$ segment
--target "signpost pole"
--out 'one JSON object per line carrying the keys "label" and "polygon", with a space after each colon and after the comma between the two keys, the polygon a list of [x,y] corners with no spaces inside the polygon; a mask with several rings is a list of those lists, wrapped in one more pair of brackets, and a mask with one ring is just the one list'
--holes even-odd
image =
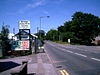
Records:
{"label": "signpost pole", "polygon": [[21,29],[19,29],[19,40],[21,40]]}
{"label": "signpost pole", "polygon": [[31,39],[30,34],[31,36],[30,30],[29,28],[29,47],[30,51],[32,51],[31,48]]}
{"label": "signpost pole", "polygon": [[22,37],[21,38],[22,34],[21,32],[27,30],[28,30],[28,34],[29,38],[28,41],[29,39],[29,50],[32,51],[31,48],[31,39],[30,34],[31,36],[30,29],[30,21],[26,20],[27,21],[19,21],[19,40],[23,40],[21,39]]}

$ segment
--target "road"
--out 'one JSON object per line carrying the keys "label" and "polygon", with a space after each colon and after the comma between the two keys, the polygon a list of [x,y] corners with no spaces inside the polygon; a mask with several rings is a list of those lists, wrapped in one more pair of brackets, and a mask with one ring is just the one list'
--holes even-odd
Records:
{"label": "road", "polygon": [[55,42],[46,41],[45,44],[45,49],[50,57],[52,61],[52,62],[61,75],[100,75],[100,47],[98,46],[85,46],[69,45],[64,45],[53,43]]}

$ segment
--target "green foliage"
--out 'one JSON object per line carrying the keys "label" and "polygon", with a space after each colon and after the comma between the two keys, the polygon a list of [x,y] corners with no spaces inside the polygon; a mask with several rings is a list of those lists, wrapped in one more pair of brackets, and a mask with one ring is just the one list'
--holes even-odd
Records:
{"label": "green foliage", "polygon": [[39,30],[39,32],[38,33],[42,35],[40,36],[44,36],[45,35],[45,31],[43,30]]}
{"label": "green foliage", "polygon": [[39,30],[39,32],[34,34],[38,36],[40,40],[45,40],[45,31],[43,30]]}
{"label": "green foliage", "polygon": [[59,32],[65,32],[65,30],[64,26],[59,26],[58,29]]}
{"label": "green foliage", "polygon": [[[54,30],[50,30],[47,34],[47,39],[52,40],[58,40],[58,39],[60,35],[61,40],[65,42],[67,42],[69,38],[70,40],[71,38],[71,43],[76,43],[88,45],[92,43],[91,42],[96,36],[100,34],[100,18],[94,15],[87,13],[79,12],[77,12],[72,15],[72,20],[64,23],[64,26],[60,26],[58,27],[58,31]],[[57,34],[58,32],[58,36]],[[58,37],[55,37],[56,36]]]}
{"label": "green foliage", "polygon": [[52,41],[60,39],[59,38],[59,32],[56,30],[52,29],[49,31],[48,32],[46,35],[46,39],[48,40],[52,40]]}
{"label": "green foliage", "polygon": [[7,55],[7,51],[9,51],[11,46],[10,47],[10,43],[8,42],[10,42],[8,38],[9,30],[7,26],[2,26],[2,29],[0,35],[0,44],[3,51],[3,56]]}
{"label": "green foliage", "polygon": [[61,36],[63,36],[63,41],[67,41],[68,38],[70,38],[72,43],[88,44],[90,44],[92,39],[97,36],[100,32],[100,25],[99,27],[100,23],[100,18],[91,14],[79,12],[75,12],[77,13],[74,13],[72,17],[72,21],[71,21],[64,23],[64,26],[58,27],[58,31],[62,32],[62,28],[64,30],[62,34],[61,32]]}
{"label": "green foliage", "polygon": [[69,43],[60,41],[54,41],[57,43],[61,44],[65,44],[69,45]]}

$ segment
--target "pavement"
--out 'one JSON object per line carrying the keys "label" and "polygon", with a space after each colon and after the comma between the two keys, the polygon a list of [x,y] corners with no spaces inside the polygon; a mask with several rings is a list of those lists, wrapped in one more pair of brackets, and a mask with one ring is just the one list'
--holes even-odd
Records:
{"label": "pavement", "polygon": [[[28,56],[17,57],[6,59],[0,59],[0,63],[4,63],[3,64],[6,62],[6,66],[5,67],[1,64],[0,67],[1,69],[6,68],[4,71],[0,72],[0,75],[12,75],[10,73],[14,70],[18,70],[20,67],[22,63],[22,61],[28,61],[28,69],[27,67],[28,71],[28,74],[31,75],[29,74],[34,75],[58,75],[57,72],[57,71],[54,67],[52,63],[50,58],[46,52],[41,52],[37,54],[28,55]],[[16,65],[11,67],[10,68],[11,65]]]}

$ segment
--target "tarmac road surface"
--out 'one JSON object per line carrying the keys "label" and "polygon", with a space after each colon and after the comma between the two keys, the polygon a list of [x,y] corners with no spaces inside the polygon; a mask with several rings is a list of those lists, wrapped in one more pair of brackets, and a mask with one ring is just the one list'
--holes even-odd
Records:
{"label": "tarmac road surface", "polygon": [[98,46],[85,46],[69,45],[63,45],[48,41],[46,41],[45,44],[45,49],[52,60],[53,63],[56,68],[57,68],[61,75],[100,75],[100,47]]}

